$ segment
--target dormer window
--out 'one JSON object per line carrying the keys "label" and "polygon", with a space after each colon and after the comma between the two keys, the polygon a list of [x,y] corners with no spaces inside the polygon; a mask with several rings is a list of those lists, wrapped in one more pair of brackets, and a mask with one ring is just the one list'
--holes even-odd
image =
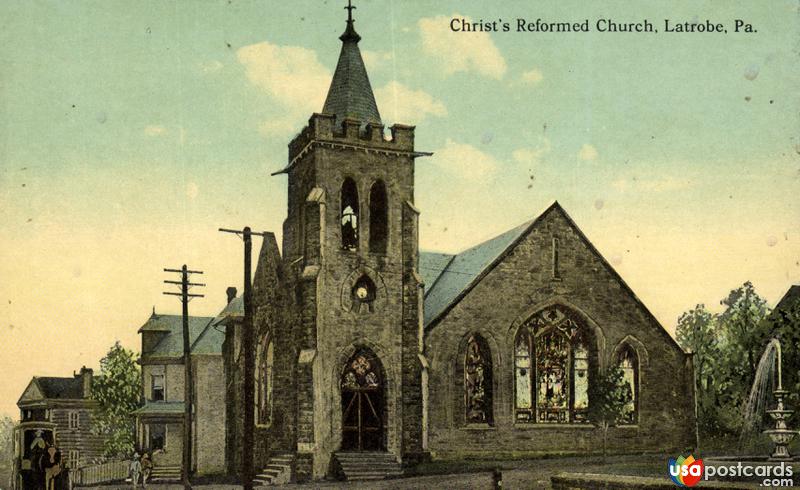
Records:
{"label": "dormer window", "polygon": [[341,227],[342,249],[354,251],[358,248],[358,240],[359,236],[358,231],[359,218],[358,191],[355,183],[351,178],[346,178],[342,186],[341,195]]}

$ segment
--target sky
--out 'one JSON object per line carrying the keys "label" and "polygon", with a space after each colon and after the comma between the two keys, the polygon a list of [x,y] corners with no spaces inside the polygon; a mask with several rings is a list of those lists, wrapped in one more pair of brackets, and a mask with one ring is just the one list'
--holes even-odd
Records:
{"label": "sky", "polygon": [[[680,313],[702,302],[717,312],[725,294],[749,279],[772,306],[800,276],[800,106],[799,19],[797,2],[707,1],[584,1],[361,0],[354,13],[362,51],[384,123],[416,124],[416,147],[435,155],[417,160],[416,191],[422,250],[457,252],[530,219],[557,200],[670,333]],[[217,230],[220,226],[279,232],[286,213],[286,176],[269,176],[286,165],[288,142],[322,106],[338,55],[345,17],[344,1],[83,1],[0,2],[0,340],[1,412],[17,417],[16,401],[33,375],[68,376],[83,365],[94,367],[117,339],[133,351],[139,349],[137,330],[152,312],[180,313],[179,300],[164,294],[165,267],[201,269],[206,297],[191,302],[191,314],[214,315],[224,306],[226,286],[242,287],[242,242]],[[578,21],[606,18],[628,23],[648,18],[661,30],[664,20],[723,22],[731,31],[734,18],[754,24],[755,34],[451,32],[452,19]]]}

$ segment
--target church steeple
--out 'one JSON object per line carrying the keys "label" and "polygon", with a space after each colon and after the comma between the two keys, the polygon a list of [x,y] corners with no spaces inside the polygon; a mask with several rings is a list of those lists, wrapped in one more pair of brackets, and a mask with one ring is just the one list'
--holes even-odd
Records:
{"label": "church steeple", "polygon": [[346,118],[353,118],[365,123],[381,124],[380,116],[365,66],[358,45],[361,38],[354,28],[354,22],[351,11],[356,8],[348,1],[348,17],[345,32],[339,37],[343,44],[338,62],[323,109],[323,113],[335,115],[337,124]]}

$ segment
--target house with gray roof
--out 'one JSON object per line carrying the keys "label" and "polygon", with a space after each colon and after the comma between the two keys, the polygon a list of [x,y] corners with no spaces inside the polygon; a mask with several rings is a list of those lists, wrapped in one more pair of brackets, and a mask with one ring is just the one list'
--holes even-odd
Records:
{"label": "house with gray roof", "polygon": [[62,463],[64,467],[73,468],[81,467],[100,459],[103,454],[103,437],[92,433],[94,417],[99,404],[91,398],[94,379],[92,369],[84,367],[70,377],[33,377],[17,402],[20,412],[20,422],[15,428],[15,440],[19,453],[18,466],[15,470],[18,488],[22,488],[35,462],[32,461],[32,450],[38,437],[46,444],[54,444],[61,452]]}
{"label": "house with gray roof", "polygon": [[[151,453],[154,466],[153,479],[178,480],[181,474],[183,447],[183,424],[185,408],[184,390],[185,382],[182,315],[157,314],[154,310],[145,323],[139,328],[142,344],[140,363],[142,367],[143,406],[136,411],[137,441],[140,450]],[[192,474],[202,475],[223,473],[225,466],[225,377],[222,354],[225,337],[224,327],[218,325],[222,312],[219,317],[189,316],[189,336],[193,377],[194,416],[192,428]]]}

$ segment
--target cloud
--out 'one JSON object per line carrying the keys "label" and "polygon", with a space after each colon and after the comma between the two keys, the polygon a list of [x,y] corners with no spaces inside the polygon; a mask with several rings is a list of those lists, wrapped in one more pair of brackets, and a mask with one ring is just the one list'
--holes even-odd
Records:
{"label": "cloud", "polygon": [[368,71],[373,71],[381,68],[385,64],[393,60],[393,54],[388,51],[382,51],[362,50],[361,52],[363,60]]}
{"label": "cloud", "polygon": [[543,76],[541,72],[537,69],[533,69],[522,73],[520,78],[521,82],[528,84],[537,84],[543,80]]}
{"label": "cloud", "polygon": [[324,98],[332,76],[330,71],[319,62],[316,52],[306,48],[295,46],[283,46],[264,42],[246,46],[236,50],[237,60],[244,66],[247,79],[270,96],[279,106],[283,114],[282,120],[276,123],[263,123],[261,129],[285,132],[295,129],[312,113],[321,111],[324,103]]}
{"label": "cloud", "polygon": [[541,162],[542,157],[550,151],[550,140],[544,137],[540,146],[536,148],[526,147],[517,149],[512,152],[512,157],[515,162],[531,166],[536,165]]}
{"label": "cloud", "polygon": [[467,22],[471,22],[470,18],[455,14],[451,16],[441,16],[419,19],[418,24],[421,35],[423,52],[439,61],[435,66],[439,67],[446,76],[459,72],[474,71],[484,76],[495,79],[502,79],[508,69],[504,58],[488,33],[484,32],[458,33],[451,31],[449,25],[452,18],[464,18]]}
{"label": "cloud", "polygon": [[413,124],[418,124],[428,116],[443,117],[449,114],[444,104],[425,91],[412,89],[396,81],[392,81],[375,92],[376,99],[385,121]]}
{"label": "cloud", "polygon": [[444,147],[434,152],[433,160],[441,168],[454,175],[470,180],[478,180],[487,177],[496,171],[499,165],[496,159],[490,155],[469,144],[458,143],[448,138]]}
{"label": "cloud", "polygon": [[209,61],[202,62],[198,64],[198,68],[204,73],[212,73],[216,72],[220,70],[224,67],[224,64],[217,60],[211,60]]}
{"label": "cloud", "polygon": [[158,125],[149,125],[144,127],[144,131],[145,135],[152,137],[157,137],[165,135],[169,132],[164,126]]}
{"label": "cloud", "polygon": [[580,160],[587,161],[595,161],[598,157],[598,151],[593,145],[589,144],[584,144],[581,148],[577,154],[577,156]]}

